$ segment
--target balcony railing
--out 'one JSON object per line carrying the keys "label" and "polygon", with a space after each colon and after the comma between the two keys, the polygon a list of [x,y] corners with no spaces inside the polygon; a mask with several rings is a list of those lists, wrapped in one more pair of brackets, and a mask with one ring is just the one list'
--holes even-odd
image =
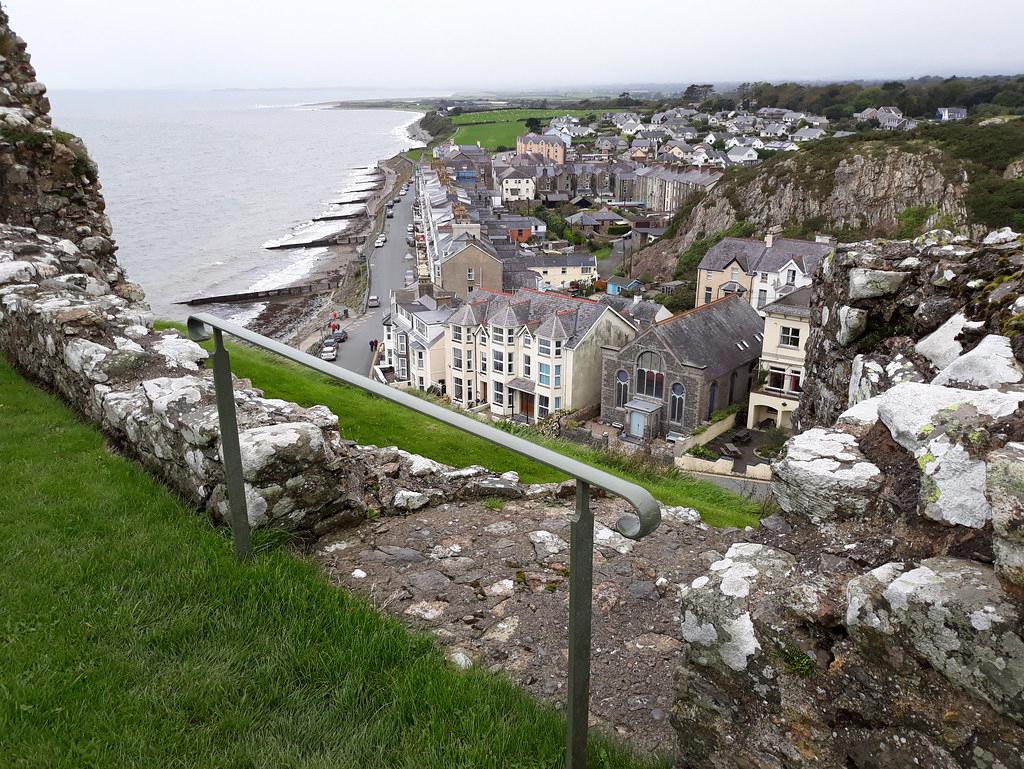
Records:
{"label": "balcony railing", "polygon": [[570,570],[568,687],[567,700],[566,769],[585,769],[588,727],[591,644],[594,520],[590,505],[590,486],[598,487],[628,502],[635,512],[622,515],[615,528],[627,538],[639,539],[653,531],[661,523],[660,506],[650,493],[641,487],[593,467],[476,420],[332,364],[205,312],[188,317],[189,338],[199,342],[214,338],[213,369],[225,476],[235,553],[240,560],[251,556],[250,531],[245,495],[230,358],[223,339],[225,333],[267,351],[454,427],[561,471],[576,480],[576,504],[570,527]]}

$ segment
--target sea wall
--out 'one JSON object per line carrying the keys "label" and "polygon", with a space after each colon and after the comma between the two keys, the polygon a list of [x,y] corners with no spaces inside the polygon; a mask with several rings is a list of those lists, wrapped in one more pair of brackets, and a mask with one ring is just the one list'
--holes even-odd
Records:
{"label": "sea wall", "polygon": [[805,431],[792,438],[773,467],[773,493],[783,512],[715,558],[706,573],[681,587],[679,613],[684,644],[674,721],[680,737],[680,766],[773,768],[894,769],[911,766],[1005,769],[1024,767],[1024,320],[1024,240],[1010,230],[993,233],[982,243],[968,243],[937,230],[912,242],[879,241],[843,245],[821,268],[814,292],[808,372],[801,414]]}

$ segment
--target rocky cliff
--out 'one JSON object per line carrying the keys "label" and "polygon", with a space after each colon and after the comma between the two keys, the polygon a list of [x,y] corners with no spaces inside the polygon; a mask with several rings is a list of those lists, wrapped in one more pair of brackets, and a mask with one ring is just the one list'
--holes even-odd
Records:
{"label": "rocky cliff", "polygon": [[791,439],[773,469],[773,492],[784,513],[765,520],[761,530],[719,554],[706,573],[681,587],[681,631],[685,642],[675,714],[684,767],[895,769],[909,766],[1018,769],[1024,765],[1024,302],[1021,296],[1024,243],[1016,233],[1001,230],[974,244],[935,231],[912,242],[866,242],[841,246],[823,266],[814,295],[807,391],[800,416],[806,431]]}
{"label": "rocky cliff", "polygon": [[725,231],[742,221],[759,234],[776,225],[812,234],[814,230],[875,236],[893,235],[907,209],[926,209],[923,225],[943,220],[960,223],[966,220],[965,196],[968,188],[964,166],[939,148],[904,148],[884,142],[848,142],[836,140],[774,158],[758,167],[730,170],[722,181],[702,199],[693,201],[678,214],[677,236],[657,242],[635,255],[634,275],[668,276],[676,274],[678,257],[695,242]]}

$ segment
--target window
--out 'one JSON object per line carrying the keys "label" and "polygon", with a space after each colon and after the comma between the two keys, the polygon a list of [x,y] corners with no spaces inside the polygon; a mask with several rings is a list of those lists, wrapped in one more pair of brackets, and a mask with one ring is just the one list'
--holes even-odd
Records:
{"label": "window", "polygon": [[788,377],[789,382],[788,389],[791,392],[798,393],[802,392],[802,371],[790,371]]}
{"label": "window", "polygon": [[422,376],[418,377],[418,388],[421,390],[425,389],[424,388],[424,379]]}
{"label": "window", "polygon": [[480,354],[480,370],[483,374],[487,372],[487,351],[483,350]]}
{"label": "window", "polygon": [[551,340],[544,338],[538,338],[538,354],[545,356],[550,356],[551,352]]}
{"label": "window", "polygon": [[540,395],[538,397],[538,418],[543,418],[549,415],[549,400],[548,396]]}
{"label": "window", "polygon": [[562,365],[555,365],[554,370],[554,387],[561,387],[561,377]]}
{"label": "window", "polygon": [[706,286],[704,294],[704,303],[711,303],[713,296],[713,290],[711,286]]}
{"label": "window", "polygon": [[514,352],[510,351],[506,353],[506,373],[509,375],[515,375],[514,356]]}
{"label": "window", "polygon": [[539,365],[539,384],[549,386],[550,384],[550,364],[542,362]]}
{"label": "window", "polygon": [[784,388],[785,380],[785,369],[775,367],[771,367],[769,370],[767,382],[767,389],[780,391]]}
{"label": "window", "polygon": [[451,337],[453,341],[460,342],[462,341],[462,327],[454,324],[451,328]]}
{"label": "window", "polygon": [[730,271],[730,279],[733,281],[737,281],[739,277],[739,270],[737,267],[733,266]]}
{"label": "window", "polygon": [[760,282],[765,283],[769,282],[769,276],[767,272],[761,272],[760,275]]}
{"label": "window", "polygon": [[684,389],[681,383],[674,383],[671,388],[670,405],[670,420],[674,422],[682,422],[683,418],[684,394]]}
{"label": "window", "polygon": [[401,355],[405,355],[407,352],[407,336],[404,334],[398,334],[398,353]]}
{"label": "window", "polygon": [[531,356],[528,354],[523,354],[523,376],[527,377],[531,376]]}
{"label": "window", "polygon": [[514,343],[515,329],[512,327],[506,327],[506,343],[510,344]]}
{"label": "window", "polygon": [[616,375],[615,391],[616,395],[615,405],[622,408],[628,400],[628,384],[629,378],[626,370],[619,370]]}
{"label": "window", "polygon": [[408,372],[407,359],[403,358],[399,358],[398,364],[399,380],[403,381],[408,379]]}
{"label": "window", "polygon": [[800,329],[796,327],[781,327],[780,340],[780,346],[797,348],[795,347],[799,347],[800,339]]}
{"label": "window", "polygon": [[492,385],[493,404],[498,405],[503,405],[504,398],[503,397],[504,394],[503,383],[499,381],[494,381]]}
{"label": "window", "polygon": [[497,350],[492,350],[492,370],[497,373],[504,373],[504,352]]}
{"label": "window", "polygon": [[563,275],[567,274],[567,269],[566,267],[562,267],[560,271]]}
{"label": "window", "polygon": [[475,279],[475,273],[474,268],[470,267],[471,268],[467,268],[467,282],[473,282]]}
{"label": "window", "polygon": [[658,398],[663,398],[664,375],[661,371],[661,360],[658,354],[649,351],[641,354],[638,358],[636,380],[636,393]]}
{"label": "window", "polygon": [[417,367],[422,367],[424,358],[424,354],[422,350],[417,350]]}
{"label": "window", "polygon": [[463,380],[457,377],[453,377],[453,399],[457,401],[461,401],[463,393]]}
{"label": "window", "polygon": [[796,270],[791,268],[787,270],[786,279],[786,283],[791,286],[795,285],[797,272]]}
{"label": "window", "polygon": [[758,308],[762,307],[766,304],[767,300],[767,289],[759,289],[758,294],[757,304]]}
{"label": "window", "polygon": [[452,368],[456,370],[461,370],[463,366],[463,352],[461,348],[453,348],[452,353]]}
{"label": "window", "polygon": [[561,409],[561,402],[562,400],[560,396],[556,396],[554,399],[554,408],[556,411]]}

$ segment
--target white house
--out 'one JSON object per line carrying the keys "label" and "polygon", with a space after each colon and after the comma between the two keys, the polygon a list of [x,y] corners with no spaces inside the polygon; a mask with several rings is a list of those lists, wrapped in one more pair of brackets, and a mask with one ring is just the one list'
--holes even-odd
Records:
{"label": "white house", "polygon": [[956,107],[938,107],[936,115],[938,120],[942,122],[947,122],[963,120],[967,118],[967,112],[966,108]]}
{"label": "white house", "polygon": [[735,146],[726,152],[728,160],[732,163],[747,165],[751,165],[757,163],[759,159],[757,151],[752,147]]}
{"label": "white house", "polygon": [[501,199],[502,203],[533,200],[536,195],[536,183],[530,174],[521,170],[513,169],[501,180]]}

